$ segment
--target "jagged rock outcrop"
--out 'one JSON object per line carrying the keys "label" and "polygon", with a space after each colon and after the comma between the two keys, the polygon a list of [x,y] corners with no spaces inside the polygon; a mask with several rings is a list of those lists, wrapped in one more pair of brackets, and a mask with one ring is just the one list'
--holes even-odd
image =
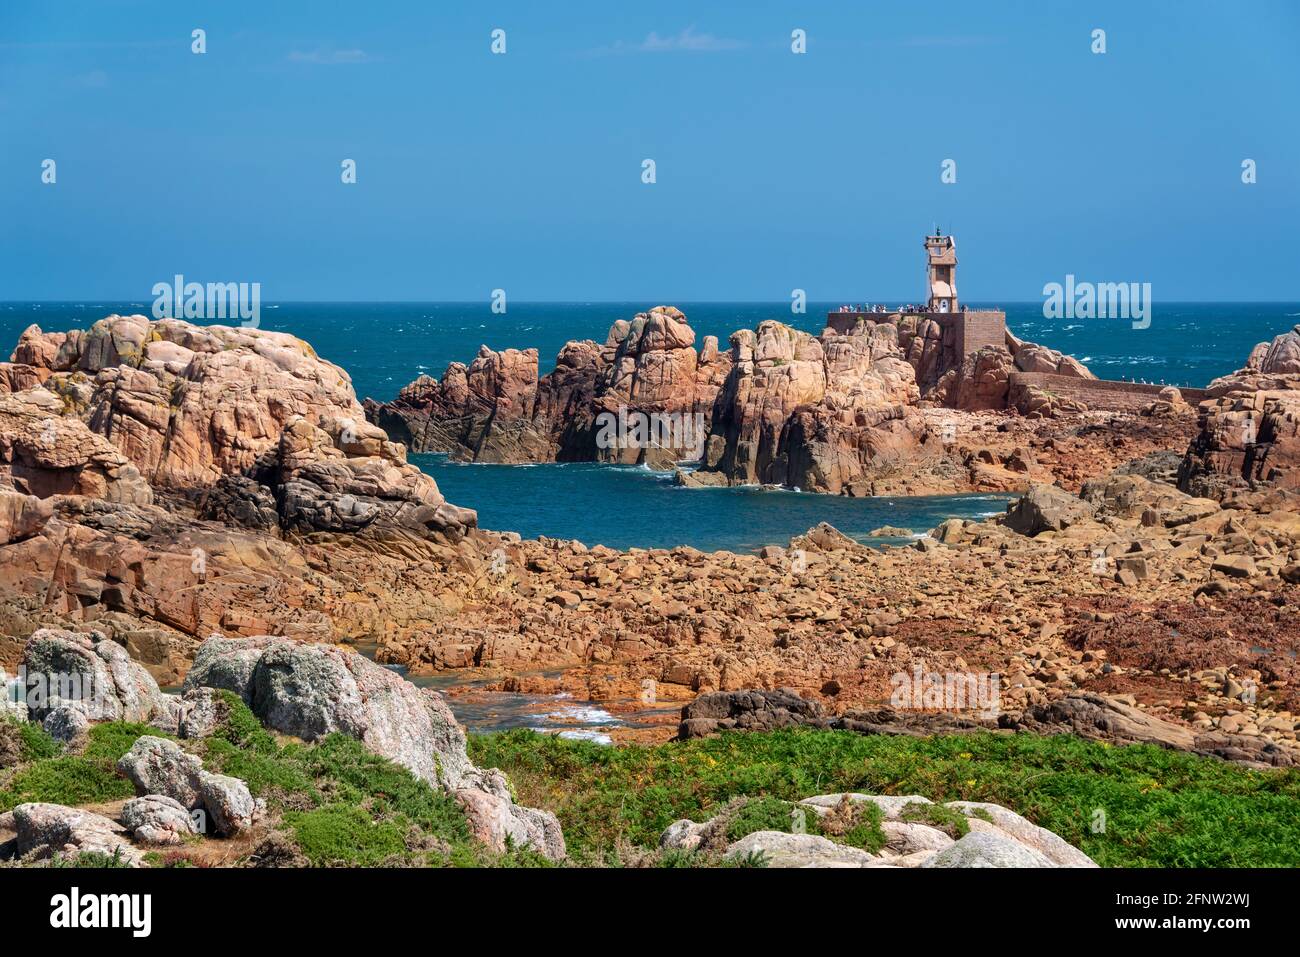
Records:
{"label": "jagged rock outcrop", "polygon": [[363,532],[407,531],[417,534],[440,534],[454,541],[477,524],[476,512],[447,503],[433,479],[406,462],[403,447],[388,442],[383,430],[364,421],[328,419],[319,428],[302,417],[290,421],[282,433],[274,457],[264,457],[259,474],[270,478],[272,492],[279,505],[279,526],[287,531],[356,534]]}
{"label": "jagged rock outcrop", "polygon": [[860,323],[846,336],[828,328],[820,339],[770,320],[754,331],[742,330],[731,337],[732,368],[718,396],[700,471],[680,478],[687,484],[779,484],[829,493],[870,494],[873,477],[941,455],[941,444],[937,439],[927,442],[925,424],[915,406],[920,399],[913,370],[899,349],[897,328],[891,323]]}
{"label": "jagged rock outcrop", "polygon": [[[0,474],[19,491],[45,498],[55,494],[81,495],[141,506],[153,501],[151,487],[204,491],[203,501],[213,500],[208,514],[264,531],[280,528],[347,533],[395,527],[418,534],[441,534],[454,540],[477,523],[473,512],[447,504],[433,480],[406,463],[405,450],[367,422],[345,371],[319,358],[308,344],[290,335],[255,329],[192,325],[184,321],[115,315],[99,321],[88,332],[43,333],[34,325],[24,332],[10,364],[39,371],[40,387],[0,397]],[[257,484],[247,473],[269,471],[275,481]]]}
{"label": "jagged rock outcrop", "polygon": [[45,391],[58,397],[96,433],[110,440],[156,487],[197,488],[250,467],[259,454],[275,445],[285,425],[295,416],[365,418],[345,370],[316,356],[310,346],[289,334],[250,328],[195,325],[181,320],[111,315],[84,332],[44,333],[33,326],[24,333],[12,363],[37,370]]}
{"label": "jagged rock outcrop", "polygon": [[1085,379],[1096,379],[1095,375],[1076,359],[1061,352],[1038,344],[1021,340],[1008,331],[1006,335],[1006,349],[1013,356],[1016,370],[1023,372],[1052,374]]}
{"label": "jagged rock outcrop", "polygon": [[1015,408],[1025,416],[1048,417],[1086,410],[1082,404],[1034,386],[1012,386],[1011,375],[1015,372],[1042,373],[1088,379],[1096,378],[1083,364],[1069,356],[1041,345],[1020,340],[1008,331],[1004,348],[988,346],[962,357],[925,392],[925,397],[948,407],[966,411],[993,410]]}
{"label": "jagged rock outcrop", "polygon": [[1013,355],[1001,348],[985,347],[964,357],[960,366],[949,371],[936,385],[931,396],[942,405],[964,411],[992,410],[1006,408],[1008,404],[1011,372],[1015,370]]}
{"label": "jagged rock outcrop", "polygon": [[1188,449],[1178,476],[1179,487],[1196,496],[1221,499],[1235,491],[1265,487],[1280,489],[1300,489],[1300,325],[1254,348],[1245,367],[1230,375],[1214,380],[1207,389],[1209,397],[1200,404],[1198,422],[1199,432]]}
{"label": "jagged rock outcrop", "polygon": [[456,458],[480,462],[601,461],[663,465],[679,459],[698,457],[699,448],[679,443],[662,449],[650,442],[603,441],[601,416],[606,413],[615,420],[639,413],[707,418],[729,365],[728,357],[718,354],[716,339],[708,336],[697,354],[694,333],[679,309],[660,305],[631,319],[614,322],[603,346],[589,340],[568,342],[558,355],[555,370],[539,379],[536,349],[494,351],[483,345],[472,364],[451,363],[440,381],[424,376],[409,384],[392,403],[366,402],[369,419],[418,452],[446,452]]}
{"label": "jagged rock outcrop", "polygon": [[44,498],[57,494],[79,495],[132,504],[147,504],[153,500],[152,490],[136,466],[109,440],[93,431],[79,419],[65,415],[65,401],[58,395],[40,387],[27,391],[0,395],[0,480],[21,492]]}
{"label": "jagged rock outcrop", "polygon": [[[1005,410],[1013,405],[1008,396],[1010,373],[1020,369],[1091,378],[1077,360],[1008,335],[1007,343],[963,358],[955,353],[956,342],[935,320],[912,314],[888,314],[829,325],[818,338],[772,320],[732,335],[730,352],[719,353],[711,336],[695,351],[695,334],[677,308],[660,306],[613,326],[603,346],[590,341],[566,343],[554,371],[538,380],[535,350],[495,352],[484,346],[470,367],[453,362],[440,382],[424,376],[407,386],[392,403],[366,402],[368,418],[417,451],[441,451],[466,460],[499,462],[602,461],[669,467],[676,461],[703,459],[697,471],[677,473],[682,485],[779,484],[813,491],[861,495],[876,494],[909,468],[924,470],[943,461],[942,441],[928,432],[918,407],[922,399],[964,410]],[[639,413],[688,419],[695,430],[668,443],[634,439],[623,420]],[[1077,411],[1083,407],[1038,390],[1020,397],[1025,413],[1036,417]],[[617,442],[600,425],[617,420]]]}
{"label": "jagged rock outcrop", "polygon": [[1268,341],[1257,344],[1252,350],[1244,367],[1231,374],[1211,381],[1206,391],[1211,398],[1218,398],[1236,392],[1245,393],[1300,390],[1300,324]]}

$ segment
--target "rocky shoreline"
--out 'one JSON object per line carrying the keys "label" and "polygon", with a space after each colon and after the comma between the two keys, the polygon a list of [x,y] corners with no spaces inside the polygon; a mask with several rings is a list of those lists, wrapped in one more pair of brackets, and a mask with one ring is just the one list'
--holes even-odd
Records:
{"label": "rocky shoreline", "polygon": [[[1033,420],[1087,411],[1082,405],[1034,387],[1013,387],[1011,373],[1028,371],[1091,380],[1093,374],[1071,357],[1006,334],[1004,345],[956,355],[936,320],[903,313],[859,320],[845,333],[828,327],[817,337],[772,320],[734,334],[725,353],[711,335],[695,350],[696,333],[676,307],[659,306],[612,326],[604,343],[571,340],[560,350],[554,371],[540,377],[537,349],[493,351],[484,345],[470,365],[451,363],[440,380],[421,375],[387,404],[366,400],[366,415],[414,452],[444,452],[459,460],[510,464],[579,461],[643,464],[664,470],[691,460],[699,469],[676,471],[683,484],[737,485],[772,484],[850,496],[1023,489],[1028,479],[1069,481],[1070,457],[1050,455],[1040,464],[1029,445],[1050,435],[1019,427],[1023,417]],[[681,443],[649,433],[627,440],[625,422],[638,419],[698,420],[698,442]],[[620,422],[619,441],[610,441],[601,424]],[[1171,389],[1168,406],[1186,411]],[[973,417],[944,412],[1014,413]],[[1099,428],[1111,419],[1105,413],[1091,417]]]}
{"label": "rocky shoreline", "polygon": [[[943,372],[929,331],[885,322],[816,338],[773,322],[733,337],[728,355],[707,338],[701,351],[679,311],[663,306],[614,327],[606,344],[569,343],[554,373],[537,379],[536,354],[483,350],[472,365],[411,384],[393,404],[359,403],[346,373],[288,334],[111,315],[85,332],[26,331],[0,374],[0,665],[12,672],[52,637],[127,674],[150,701],[158,685],[225,688],[258,711],[250,675],[303,667],[328,687],[405,698],[338,644],[377,643],[377,660],[420,674],[458,671],[495,677],[499,690],[573,694],[616,710],[652,699],[683,702],[787,688],[817,714],[812,724],[872,732],[964,730],[890,704],[898,674],[998,675],[998,728],[1149,742],[1254,766],[1295,766],[1300,592],[1300,329],[1257,346],[1240,372],[1216,381],[1194,411],[1174,391],[1135,413],[1097,412],[1011,392],[1011,369],[1088,376],[1073,360],[1012,338]],[[944,523],[909,547],[869,549],[825,526],[756,555],[596,547],[479,529],[475,512],[446,502],[434,481],[406,462],[407,444],[488,461],[629,460],[593,446],[596,415],[619,407],[706,416],[702,467],[681,481],[772,482],[846,495],[997,490],[1026,492],[1002,517]],[[326,691],[305,722],[284,724],[278,705],[256,715],[271,729],[309,739],[339,729],[457,796],[468,813],[511,817],[504,777],[470,794],[386,744],[401,737],[386,718],[339,717],[345,693]],[[554,857],[555,835],[521,810],[509,833]],[[243,678],[205,683],[223,641]],[[527,677],[540,668],[563,669],[559,678]],[[962,712],[947,724],[988,725]],[[672,465],[640,449],[634,461]]]}

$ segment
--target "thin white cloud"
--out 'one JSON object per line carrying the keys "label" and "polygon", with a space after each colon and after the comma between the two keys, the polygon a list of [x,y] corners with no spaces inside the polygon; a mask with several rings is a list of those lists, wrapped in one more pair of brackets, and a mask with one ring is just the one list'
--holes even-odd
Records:
{"label": "thin white cloud", "polygon": [[744,48],[747,44],[741,40],[716,36],[710,33],[698,33],[693,25],[685,28],[674,35],[662,35],[652,30],[642,41],[635,43],[617,41],[611,46],[600,47],[590,52],[594,55],[691,52],[700,53],[725,52]]}
{"label": "thin white cloud", "polygon": [[288,56],[289,62],[319,65],[341,65],[371,62],[373,58],[365,51],[360,49],[334,49],[319,48],[309,51],[292,51]]}

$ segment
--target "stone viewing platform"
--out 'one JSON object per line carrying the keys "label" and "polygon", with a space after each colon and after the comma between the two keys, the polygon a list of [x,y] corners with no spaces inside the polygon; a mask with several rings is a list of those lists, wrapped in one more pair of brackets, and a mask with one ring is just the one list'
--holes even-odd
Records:
{"label": "stone viewing platform", "polygon": [[[937,232],[924,238],[927,260],[927,301],[923,304],[908,304],[893,308],[880,304],[847,304],[827,314],[827,330],[841,336],[860,335],[874,326],[891,323],[897,327],[923,392],[941,382],[946,374],[963,376],[963,366],[971,359],[969,372],[979,374],[979,354],[985,350],[1004,350],[1019,356],[1022,343],[1007,329],[1005,312],[998,309],[968,309],[957,297],[955,237]],[[1080,363],[1069,358],[1065,369],[1056,360],[1044,362],[1026,358],[1029,369],[1017,362],[1017,370],[1009,372],[1007,397],[1018,397],[1022,412],[1045,404],[1060,402],[1097,411],[1139,411],[1161,397],[1166,386],[1095,378]],[[1180,401],[1194,404],[1207,397],[1204,389],[1182,388]],[[914,353],[909,346],[918,339],[924,345]]]}
{"label": "stone viewing platform", "polygon": [[901,331],[915,329],[922,337],[940,340],[940,360],[935,372],[939,376],[961,366],[963,360],[983,348],[1007,348],[1007,333],[1005,312],[998,310],[963,310],[953,313],[924,310],[895,309],[884,311],[836,311],[827,314],[827,328],[840,335],[853,335],[856,329],[867,323],[893,322]]}
{"label": "stone viewing platform", "polygon": [[940,360],[935,374],[941,376],[951,369],[959,368],[966,357],[986,347],[1007,348],[1006,312],[994,309],[970,310],[959,303],[955,279],[957,261],[954,237],[936,231],[934,235],[924,238],[927,261],[927,300],[924,305],[912,304],[890,309],[882,305],[866,306],[844,306],[827,314],[827,327],[840,335],[852,335],[861,324],[891,322],[902,330],[914,330],[925,338],[941,340]]}

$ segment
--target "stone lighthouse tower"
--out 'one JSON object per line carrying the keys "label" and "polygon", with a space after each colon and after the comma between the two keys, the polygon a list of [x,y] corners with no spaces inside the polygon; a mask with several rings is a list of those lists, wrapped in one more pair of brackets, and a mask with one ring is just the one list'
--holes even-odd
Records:
{"label": "stone lighthouse tower", "polygon": [[955,242],[953,236],[943,236],[936,228],[935,235],[925,237],[925,247],[927,255],[928,311],[940,313],[954,313],[958,311],[957,291],[955,281],[955,269],[957,262],[955,251]]}

